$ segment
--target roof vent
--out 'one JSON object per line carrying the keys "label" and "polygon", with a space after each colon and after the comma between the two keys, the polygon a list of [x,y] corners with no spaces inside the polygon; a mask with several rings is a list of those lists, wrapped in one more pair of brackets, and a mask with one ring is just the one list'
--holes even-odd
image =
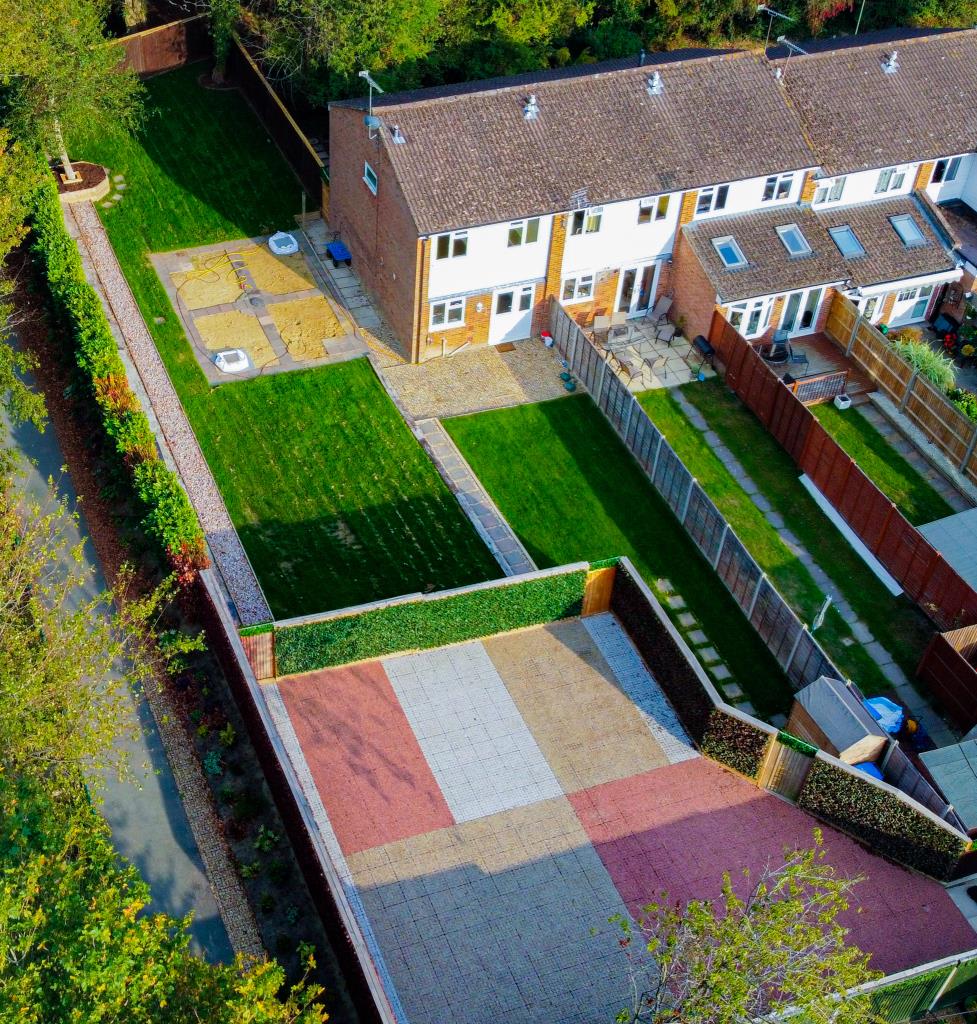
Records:
{"label": "roof vent", "polygon": [[536,95],[532,93],[528,98],[523,108],[523,116],[526,121],[536,120],[539,112],[539,107]]}
{"label": "roof vent", "polygon": [[893,50],[891,54],[886,55],[881,63],[881,67],[884,73],[889,74],[894,74],[899,70],[898,55],[898,50]]}
{"label": "roof vent", "polygon": [[390,130],[392,142],[396,144],[405,144],[407,140],[397,125],[393,125]]}
{"label": "roof vent", "polygon": [[664,94],[664,85],[660,71],[656,70],[647,80],[647,91],[649,96],[658,96]]}

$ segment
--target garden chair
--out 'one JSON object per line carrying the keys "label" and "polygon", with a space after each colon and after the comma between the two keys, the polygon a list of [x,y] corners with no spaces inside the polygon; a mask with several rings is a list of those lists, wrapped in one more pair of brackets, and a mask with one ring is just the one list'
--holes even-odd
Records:
{"label": "garden chair", "polygon": [[614,362],[623,375],[625,384],[629,387],[634,379],[641,371],[641,365],[637,366],[630,360],[616,352],[612,357]]}
{"label": "garden chair", "polygon": [[803,372],[806,373],[809,366],[809,359],[806,353],[802,350],[796,350],[788,343],[787,347],[789,362],[792,364],[801,364],[804,368]]}
{"label": "garden chair", "polygon": [[660,355],[651,360],[645,360],[645,364],[653,378],[660,375],[661,380],[667,380],[667,357],[664,355]]}
{"label": "garden chair", "polygon": [[614,324],[609,328],[607,345],[609,349],[614,350],[625,348],[631,343],[632,337],[632,325],[625,323]]}
{"label": "garden chair", "polygon": [[677,328],[674,324],[666,322],[663,326],[656,328],[655,341],[664,341],[669,348],[677,332]]}
{"label": "garden chair", "polygon": [[673,303],[673,299],[669,296],[661,296],[652,308],[646,313],[645,318],[647,322],[654,326],[663,324]]}
{"label": "garden chair", "polygon": [[611,318],[606,315],[594,316],[592,327],[595,343],[601,346],[606,346],[608,341],[608,334],[611,324]]}

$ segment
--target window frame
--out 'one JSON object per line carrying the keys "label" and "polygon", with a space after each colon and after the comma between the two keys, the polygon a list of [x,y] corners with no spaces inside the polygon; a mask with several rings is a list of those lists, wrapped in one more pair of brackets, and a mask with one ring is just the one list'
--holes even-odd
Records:
{"label": "window frame", "polygon": [[962,157],[958,155],[947,158],[941,158],[935,162],[933,171],[930,181],[931,184],[944,184],[955,180],[958,174],[962,161]]}
{"label": "window frame", "polygon": [[[776,226],[776,231],[790,258],[795,259],[813,255],[813,250],[804,233],[796,223]],[[786,240],[786,236],[794,232],[805,248],[795,252],[788,244]]]}
{"label": "window frame", "polygon": [[817,187],[812,203],[815,206],[830,203],[838,202],[842,197],[847,179],[847,175],[842,175],[831,179],[822,179],[826,181],[830,180],[832,184],[828,185],[824,184]]}
{"label": "window frame", "polygon": [[378,175],[371,165],[365,160],[362,180],[369,190],[374,196],[378,196]]}
{"label": "window frame", "polygon": [[[922,229],[911,214],[899,214],[888,217],[890,223],[905,247],[909,249],[924,247],[929,243]],[[911,225],[911,230],[915,232],[918,237],[910,240],[905,237],[900,229],[899,224],[907,224]]]}
{"label": "window frame", "polygon": [[603,212],[603,206],[592,206],[573,211],[571,222],[571,235],[576,236],[599,233],[601,229]]}
{"label": "window frame", "polygon": [[702,215],[725,209],[728,200],[729,184],[722,184],[707,187],[699,190],[696,201],[696,216]]}
{"label": "window frame", "polygon": [[[539,240],[540,217],[533,217],[518,220],[509,223],[507,235],[507,248],[514,248],[534,244]],[[518,232],[518,240],[513,240],[515,232]],[[533,233],[532,239],[528,236]]]}
{"label": "window frame", "polygon": [[[866,251],[850,224],[840,224],[828,228],[829,235],[841,254],[846,259],[856,259],[866,255]],[[850,253],[846,252],[839,241],[837,235],[845,233],[846,231],[860,251]]]}
{"label": "window frame", "polygon": [[[666,219],[670,203],[669,193],[648,197],[639,200],[637,223],[643,225],[661,221]],[[647,217],[642,216],[647,212]]]}
{"label": "window frame", "polygon": [[[594,272],[579,273],[574,276],[564,278],[561,284],[561,303],[568,304],[592,300],[594,295]],[[580,289],[581,284],[588,281],[587,291],[582,293]],[[568,284],[572,286],[573,294],[568,298],[566,294]]]}
{"label": "window frame", "polygon": [[794,172],[786,172],[778,174],[771,175],[766,178],[761,196],[761,203],[776,202],[789,199],[794,184]]}
{"label": "window frame", "polygon": [[[464,258],[468,253],[468,229],[440,233],[434,237],[433,256],[435,261]],[[442,241],[444,241],[445,252],[441,254]]]}
{"label": "window frame", "polygon": [[876,195],[886,194],[901,189],[905,181],[906,174],[897,165],[890,167],[881,169],[879,173],[874,191]]}
{"label": "window frame", "polygon": [[[429,316],[429,329],[453,329],[465,325],[466,302],[464,298],[456,298],[454,299],[441,299],[431,302]],[[443,320],[435,321],[435,310],[439,307],[443,307]],[[456,320],[451,319],[450,314],[453,309],[460,309],[460,317]]]}
{"label": "window frame", "polygon": [[[714,248],[723,264],[725,269],[730,270],[738,270],[748,266],[749,262],[735,237],[731,235],[715,237],[711,241]],[[736,262],[732,263],[728,262],[723,253],[723,248],[728,246],[733,249],[738,258]]]}

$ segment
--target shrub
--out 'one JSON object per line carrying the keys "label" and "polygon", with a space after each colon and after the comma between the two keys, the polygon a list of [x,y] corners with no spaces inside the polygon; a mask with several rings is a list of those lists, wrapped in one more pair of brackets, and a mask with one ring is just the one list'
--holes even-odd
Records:
{"label": "shrub", "polygon": [[770,738],[769,734],[755,726],[729,714],[716,707],[711,713],[705,735],[702,742],[702,752],[709,757],[752,779],[757,778]]}
{"label": "shrub", "polygon": [[206,774],[216,777],[223,775],[223,768],[219,752],[215,750],[211,750],[203,757],[203,767]]}
{"label": "shrub", "polygon": [[582,570],[514,583],[505,583],[431,600],[414,600],[350,615],[276,630],[276,659],[281,676],[369,659],[401,651],[432,648],[578,615],[581,609],[586,572]]}
{"label": "shrub", "polygon": [[957,409],[974,422],[977,422],[977,393],[964,389],[954,387],[947,392],[947,396]]}
{"label": "shrub", "polygon": [[967,846],[967,841],[937,824],[890,792],[835,765],[817,758],[798,797],[798,806],[827,822],[844,830],[882,855],[942,880],[948,879]]}
{"label": "shrub", "polygon": [[188,498],[174,473],[165,466],[159,455],[150,424],[128,382],[126,372],[98,295],[85,279],[79,253],[64,224],[55,183],[49,175],[35,193],[32,202],[33,249],[42,266],[54,322],[72,341],[76,363],[84,376],[99,413],[104,433],[131,473],[134,489],[144,509],[143,529],[155,540],[184,585],[193,581],[198,570],[208,565],[203,533]]}
{"label": "shrub", "polygon": [[919,373],[945,393],[955,386],[955,368],[951,358],[930,348],[928,344],[920,340],[897,337],[892,342],[894,350],[901,356]]}

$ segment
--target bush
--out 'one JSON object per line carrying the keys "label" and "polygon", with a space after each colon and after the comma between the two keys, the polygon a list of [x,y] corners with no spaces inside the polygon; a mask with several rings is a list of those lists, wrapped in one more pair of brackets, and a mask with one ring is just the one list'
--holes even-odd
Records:
{"label": "bush", "polygon": [[58,327],[72,340],[76,363],[84,376],[99,413],[105,435],[130,472],[135,491],[144,509],[143,530],[156,541],[183,584],[192,582],[198,570],[208,565],[203,534],[192,506],[176,476],[161,460],[150,424],[128,382],[126,373],[98,295],[85,279],[79,253],[64,224],[56,186],[49,175],[35,193],[32,204],[33,250],[40,260],[48,290],[52,316]]}
{"label": "bush", "polygon": [[831,763],[817,758],[798,797],[798,806],[848,833],[882,855],[941,880],[948,879],[968,845],[966,840],[941,827],[891,793]]}
{"label": "bush", "polygon": [[892,340],[893,349],[901,356],[919,373],[945,393],[955,386],[955,368],[951,358],[930,348],[925,342],[911,338],[897,337]]}
{"label": "bush", "polygon": [[947,396],[957,409],[974,422],[977,422],[977,393],[964,389],[954,387],[947,392]]}
{"label": "bush", "polygon": [[275,650],[279,674],[288,675],[382,656],[402,651],[428,649],[578,615],[581,611],[586,572],[581,570],[514,583],[503,583],[438,599],[411,601],[341,617],[276,630]]}
{"label": "bush", "polygon": [[716,707],[711,713],[702,745],[703,754],[752,779],[757,778],[771,736],[757,727]]}

